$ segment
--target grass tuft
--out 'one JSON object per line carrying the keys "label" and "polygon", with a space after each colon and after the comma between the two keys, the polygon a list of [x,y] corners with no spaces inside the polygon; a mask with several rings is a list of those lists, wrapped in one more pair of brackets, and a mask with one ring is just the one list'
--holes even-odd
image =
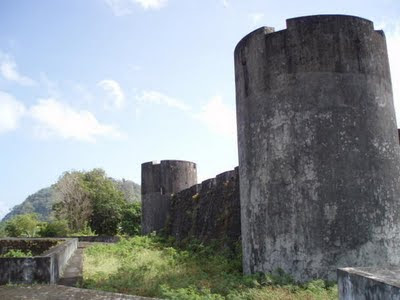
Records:
{"label": "grass tuft", "polygon": [[315,280],[303,285],[297,285],[291,277],[279,270],[271,274],[258,274],[247,276],[242,274],[240,253],[236,250],[219,249],[217,245],[206,246],[195,242],[190,243],[183,248],[174,246],[173,241],[154,236],[139,236],[128,239],[123,239],[116,244],[95,245],[85,250],[84,259],[84,276],[83,287],[136,295],[169,299],[198,300],[208,299],[212,300],[227,299],[318,299],[337,299],[337,287],[322,280]]}

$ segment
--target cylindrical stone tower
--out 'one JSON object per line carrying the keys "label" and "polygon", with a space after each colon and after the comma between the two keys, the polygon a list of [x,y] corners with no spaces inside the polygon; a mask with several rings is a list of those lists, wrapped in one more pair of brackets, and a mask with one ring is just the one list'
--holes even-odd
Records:
{"label": "cylindrical stone tower", "polygon": [[159,163],[155,162],[142,163],[142,180],[141,184],[142,204],[142,234],[147,234],[154,231],[158,231],[164,228],[170,205],[171,194],[176,193],[197,184],[197,173],[196,164],[192,162],[175,160],[164,160]]}
{"label": "cylindrical stone tower", "polygon": [[400,263],[400,156],[385,36],[382,31],[375,31],[372,22],[358,17],[338,15],[322,15],[287,19],[287,29],[276,32],[267,27],[261,28],[244,37],[235,48],[235,65],[242,231],[244,273],[267,272],[280,268],[302,281],[317,277],[335,280],[337,267],[367,266],[396,264]]}

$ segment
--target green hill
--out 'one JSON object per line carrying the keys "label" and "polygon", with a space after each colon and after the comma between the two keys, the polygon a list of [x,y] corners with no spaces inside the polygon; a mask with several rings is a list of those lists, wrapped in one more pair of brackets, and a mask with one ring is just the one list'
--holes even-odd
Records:
{"label": "green hill", "polygon": [[[49,187],[44,188],[33,194],[29,196],[20,204],[13,207],[9,213],[5,215],[1,222],[6,221],[17,215],[29,213],[34,213],[38,214],[40,220],[45,221],[50,219],[52,210],[52,206],[55,201],[54,185]],[[130,202],[140,201],[141,197],[140,190],[140,185],[128,180],[122,179],[123,180],[118,180],[111,178],[116,185],[124,194],[127,201]]]}

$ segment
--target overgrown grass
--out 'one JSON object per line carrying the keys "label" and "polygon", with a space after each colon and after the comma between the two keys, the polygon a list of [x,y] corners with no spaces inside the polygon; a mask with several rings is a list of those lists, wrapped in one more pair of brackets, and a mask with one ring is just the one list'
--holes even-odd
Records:
{"label": "overgrown grass", "polygon": [[175,247],[171,241],[153,236],[135,237],[129,239],[122,239],[118,244],[96,245],[86,249],[84,259],[84,276],[83,287],[143,296],[173,299],[256,299],[337,299],[337,289],[335,285],[327,283],[321,280],[312,281],[304,285],[298,285],[288,276],[279,270],[273,274],[258,274],[250,276],[242,276],[240,252],[236,251],[221,250],[214,246],[206,246],[196,243],[191,243],[184,249]]}

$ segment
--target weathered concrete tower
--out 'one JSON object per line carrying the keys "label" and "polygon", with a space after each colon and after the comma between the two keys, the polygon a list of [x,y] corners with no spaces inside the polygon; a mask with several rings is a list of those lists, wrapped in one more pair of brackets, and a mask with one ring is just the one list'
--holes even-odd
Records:
{"label": "weathered concrete tower", "polygon": [[280,268],[302,281],[317,277],[335,279],[336,267],[400,264],[400,157],[385,37],[383,31],[375,31],[372,22],[358,17],[338,15],[322,15],[287,19],[287,29],[276,32],[267,27],[261,28],[244,37],[235,48],[235,62],[242,232],[244,272],[249,273],[258,271],[267,272]]}
{"label": "weathered concrete tower", "polygon": [[146,234],[160,230],[164,227],[170,204],[171,194],[176,193],[182,190],[197,184],[197,173],[196,164],[192,162],[175,160],[164,160],[159,163],[155,162],[142,163],[142,178],[141,183],[142,205],[142,234]]}

